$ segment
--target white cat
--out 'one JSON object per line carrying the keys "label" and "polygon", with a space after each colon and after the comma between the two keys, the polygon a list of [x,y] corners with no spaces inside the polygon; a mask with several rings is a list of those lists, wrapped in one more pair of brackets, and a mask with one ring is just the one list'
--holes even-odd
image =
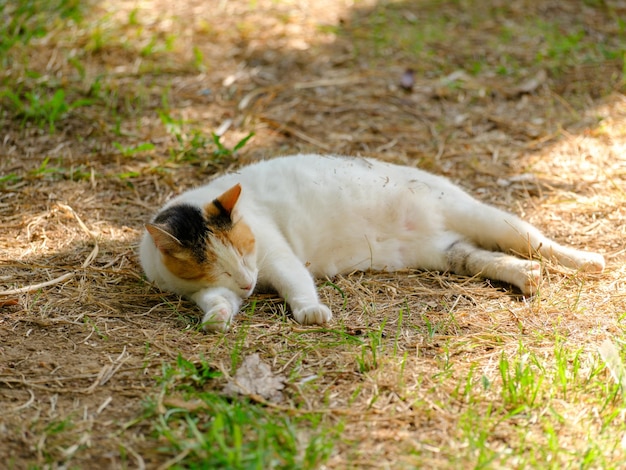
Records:
{"label": "white cat", "polygon": [[326,323],[332,318],[330,309],[319,301],[314,279],[359,270],[396,270],[407,268],[442,271],[503,281],[518,287],[524,295],[531,294],[538,285],[542,269],[538,262],[511,256],[545,257],[571,268],[599,272],[605,267],[603,255],[565,247],[545,237],[534,227],[515,216],[479,202],[444,178],[413,168],[389,164],[371,159],[312,155],[298,155],[259,162],[218,178],[207,185],[184,193],[169,202],[147,226],[140,250],[141,262],[147,276],[161,288],[192,298],[204,312],[203,328],[225,331],[243,302],[257,286],[273,287],[288,303],[296,320],[304,324]]}

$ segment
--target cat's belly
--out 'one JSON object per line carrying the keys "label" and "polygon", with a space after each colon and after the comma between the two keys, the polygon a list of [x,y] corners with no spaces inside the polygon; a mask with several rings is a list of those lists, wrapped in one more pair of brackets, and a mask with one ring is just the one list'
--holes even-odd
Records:
{"label": "cat's belly", "polygon": [[358,271],[395,271],[408,268],[419,267],[427,268],[439,262],[433,259],[432,241],[423,240],[414,232],[407,232],[399,236],[393,237],[370,237],[373,239],[357,240],[349,240],[344,243],[339,243],[335,246],[329,246],[327,250],[300,258],[314,276],[319,278]]}

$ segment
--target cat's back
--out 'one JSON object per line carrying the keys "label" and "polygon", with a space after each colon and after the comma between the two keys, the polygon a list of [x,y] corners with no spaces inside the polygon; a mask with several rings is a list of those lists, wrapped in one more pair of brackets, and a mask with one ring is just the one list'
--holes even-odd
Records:
{"label": "cat's back", "polygon": [[340,198],[344,196],[352,197],[356,194],[364,195],[369,194],[374,198],[380,197],[383,192],[397,188],[412,190],[432,189],[449,183],[436,176],[415,168],[391,164],[377,160],[357,157],[327,156],[312,154],[301,154],[264,161],[245,167],[235,174],[225,176],[220,185],[225,187],[237,181],[259,192],[288,192],[294,195],[304,195],[308,197],[322,196],[326,199]]}
{"label": "cat's back", "polygon": [[312,219],[340,217],[363,212],[369,213],[395,206],[404,206],[403,200],[420,200],[423,205],[436,203],[437,195],[454,193],[457,189],[443,178],[415,168],[396,165],[369,158],[318,155],[314,154],[300,154],[292,156],[280,157],[255,163],[219,177],[206,185],[184,193],[171,201],[167,205],[185,202],[200,205],[208,203],[236,184],[241,184],[242,190],[238,208],[247,217],[259,211],[280,218],[280,214],[302,213]]}
{"label": "cat's back", "polygon": [[389,176],[389,172],[401,174],[395,171],[395,165],[389,165],[380,161],[356,157],[331,156],[312,154],[299,154],[291,156],[281,157],[256,163],[243,168],[231,175],[226,175],[224,179],[237,180],[254,187],[271,186],[279,183],[283,187],[291,189],[296,188],[302,189],[319,187],[327,184],[345,189],[347,182],[356,186],[363,183],[371,184],[378,180],[382,182],[381,177]]}

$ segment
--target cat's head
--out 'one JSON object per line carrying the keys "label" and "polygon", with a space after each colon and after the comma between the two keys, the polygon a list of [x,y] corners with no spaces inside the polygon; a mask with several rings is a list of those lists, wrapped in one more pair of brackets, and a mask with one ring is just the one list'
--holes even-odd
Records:
{"label": "cat's head", "polygon": [[237,184],[210,203],[201,208],[197,206],[183,203],[170,206],[158,214],[152,223],[146,224],[146,228],[161,255],[162,262],[167,270],[186,285],[188,290],[197,290],[213,287],[225,287],[245,298],[251,294],[257,281],[256,251],[254,235],[247,224],[235,215],[235,208],[241,192],[241,186]]}

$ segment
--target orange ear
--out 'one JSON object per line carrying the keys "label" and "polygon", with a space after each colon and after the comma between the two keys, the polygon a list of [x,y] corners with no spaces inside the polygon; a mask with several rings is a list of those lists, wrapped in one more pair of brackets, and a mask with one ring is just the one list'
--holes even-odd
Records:
{"label": "orange ear", "polygon": [[[215,215],[224,214],[230,217],[235,206],[239,198],[242,189],[240,184],[238,183],[219,196],[209,205],[205,209],[205,213]],[[218,214],[214,213],[217,208]]]}
{"label": "orange ear", "polygon": [[160,225],[159,225],[149,223],[144,226],[151,236],[155,244],[160,251],[165,254],[170,254],[180,250],[183,247],[180,241]]}

